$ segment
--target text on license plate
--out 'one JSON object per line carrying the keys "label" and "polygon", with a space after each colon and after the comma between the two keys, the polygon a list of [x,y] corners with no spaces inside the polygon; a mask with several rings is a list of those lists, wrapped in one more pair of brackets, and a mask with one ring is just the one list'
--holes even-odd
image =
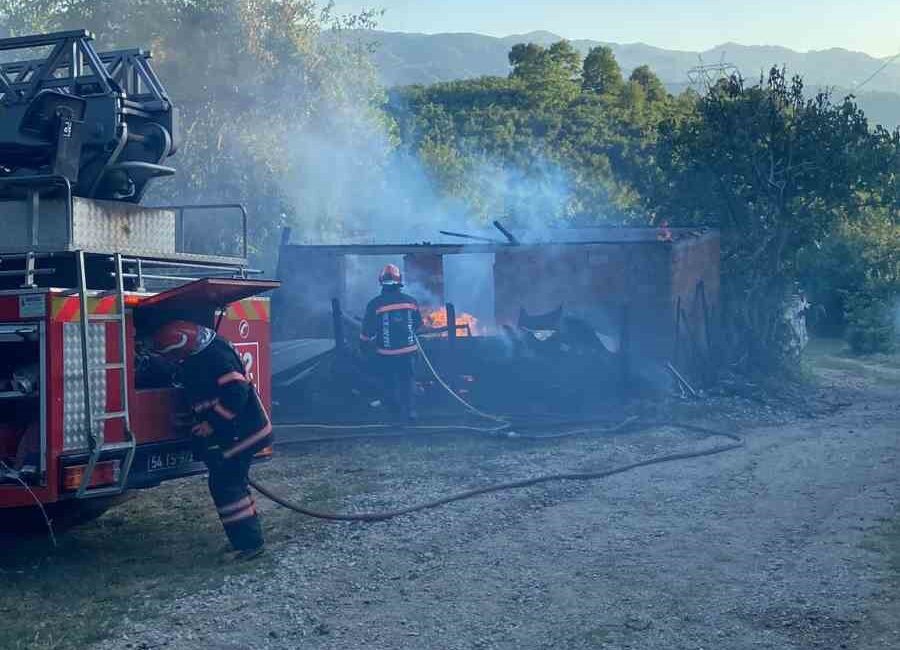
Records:
{"label": "text on license plate", "polygon": [[180,467],[191,464],[194,460],[192,450],[183,450],[153,454],[148,456],[147,465],[148,472],[162,471]]}

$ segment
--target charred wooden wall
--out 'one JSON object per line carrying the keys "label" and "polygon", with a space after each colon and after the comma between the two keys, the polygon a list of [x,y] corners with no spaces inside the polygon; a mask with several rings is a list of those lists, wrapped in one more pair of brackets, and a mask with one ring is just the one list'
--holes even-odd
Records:
{"label": "charred wooden wall", "polygon": [[496,300],[495,313],[498,325],[516,325],[521,308],[532,314],[550,312],[562,306],[565,313],[585,319],[602,332],[618,340],[627,308],[628,338],[635,354],[645,358],[673,360],[677,365],[694,364],[694,356],[707,354],[707,341],[714,339],[719,297],[719,234],[711,231],[694,235],[683,235],[671,242],[639,241],[553,245],[511,248],[496,252],[494,271]]}

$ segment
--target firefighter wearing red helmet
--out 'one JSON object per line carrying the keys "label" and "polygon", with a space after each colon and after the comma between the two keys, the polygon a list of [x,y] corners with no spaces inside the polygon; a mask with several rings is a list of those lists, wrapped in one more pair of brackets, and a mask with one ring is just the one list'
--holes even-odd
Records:
{"label": "firefighter wearing red helmet", "polygon": [[414,420],[416,416],[414,401],[414,378],[415,360],[418,349],[416,333],[422,326],[422,319],[417,301],[401,291],[403,285],[401,271],[396,265],[388,264],[378,276],[383,292],[368,303],[360,337],[363,344],[374,351],[374,370],[382,385],[385,403],[395,417],[407,421]]}
{"label": "firefighter wearing red helmet", "polygon": [[248,488],[248,476],[253,455],[272,443],[272,426],[256,390],[248,378],[239,356],[230,343],[216,336],[213,330],[188,321],[173,321],[156,331],[153,342],[154,351],[179,364],[179,380],[192,412],[192,432],[203,459],[209,469],[209,488],[226,534],[239,559],[252,559],[263,553],[264,539],[254,500]]}

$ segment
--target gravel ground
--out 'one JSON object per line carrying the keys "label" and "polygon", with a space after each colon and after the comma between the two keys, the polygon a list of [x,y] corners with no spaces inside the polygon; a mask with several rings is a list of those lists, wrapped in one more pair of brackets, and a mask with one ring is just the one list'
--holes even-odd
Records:
{"label": "gravel ground", "polygon": [[[166,600],[135,604],[98,650],[164,648],[168,650],[281,649],[633,649],[900,648],[900,477],[898,471],[900,394],[891,368],[877,376],[835,364],[817,370],[823,389],[801,408],[790,410],[714,399],[682,409],[696,421],[742,432],[747,447],[722,455],[651,467],[591,483],[557,483],[486,496],[380,524],[328,524],[296,517],[267,503],[263,508],[272,552],[250,569],[221,565],[225,576],[208,589],[179,589]],[[445,436],[421,439],[328,443],[282,449],[276,461],[256,471],[259,479],[322,509],[369,510],[395,507],[487,483],[561,471],[608,468],[657,455],[708,447],[719,442],[672,428],[659,428],[631,434],[592,436],[547,442],[484,440]],[[195,508],[204,485],[196,480],[162,487],[143,498],[172,500],[180,492],[194,495],[186,503]],[[216,524],[207,517],[199,521],[204,530]]]}

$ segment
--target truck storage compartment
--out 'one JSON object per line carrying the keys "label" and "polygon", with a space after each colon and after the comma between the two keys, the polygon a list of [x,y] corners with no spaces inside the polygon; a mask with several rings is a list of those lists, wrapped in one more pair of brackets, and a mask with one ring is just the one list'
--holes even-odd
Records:
{"label": "truck storage compartment", "polygon": [[32,483],[39,483],[45,468],[42,426],[44,380],[42,347],[43,343],[41,326],[37,324],[0,324],[0,462],[0,482],[17,482],[13,475]]}

